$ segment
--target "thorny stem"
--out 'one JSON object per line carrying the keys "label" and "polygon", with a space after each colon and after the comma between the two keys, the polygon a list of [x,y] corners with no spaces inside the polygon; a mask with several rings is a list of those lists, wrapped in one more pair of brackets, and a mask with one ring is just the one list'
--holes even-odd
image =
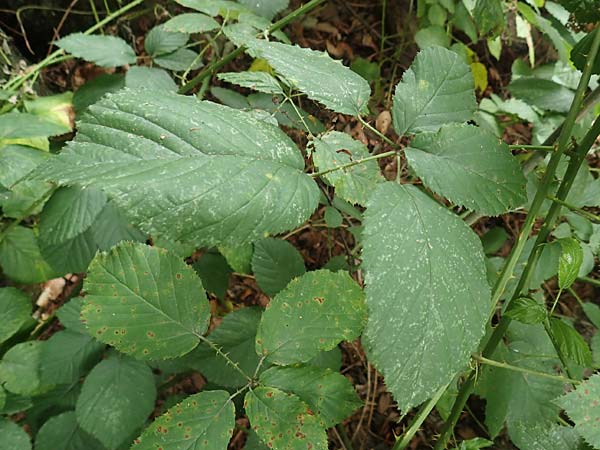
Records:
{"label": "thorny stem", "polygon": [[[542,181],[529,211],[525,224],[494,288],[492,295],[492,314],[493,314],[520,257],[523,252],[537,216],[546,197],[561,158],[568,145],[576,119],[577,119],[592,72],[592,68],[600,47],[600,33],[596,33],[576,92],[569,111],[558,137],[556,150],[550,159]],[[455,401],[450,415],[443,428],[442,433],[435,446],[435,450],[440,450],[444,449],[451,436],[455,426],[469,397],[473,391],[475,383],[474,371],[471,370],[462,386]],[[598,118],[584,138],[576,155],[570,163],[557,194],[558,198],[564,200],[570,189],[580,166],[597,135],[596,129],[600,124]],[[531,253],[515,293],[517,297],[527,284],[531,273],[536,265],[539,245],[545,241],[560,211],[560,205],[554,202],[546,217],[543,228],[538,235],[534,249]],[[508,316],[503,315],[500,322],[484,345],[483,356],[487,357],[491,356],[502,339],[511,321]],[[569,374],[568,366],[564,367]],[[589,148],[584,148],[589,142]]]}
{"label": "thorny stem", "polygon": [[563,382],[564,383],[579,384],[580,381],[562,376],[558,375],[554,375],[529,369],[490,359],[484,357],[480,355],[472,355],[472,359],[480,363],[495,367],[523,373],[535,376]]}
{"label": "thorny stem", "polygon": [[329,169],[323,171],[310,174],[313,178],[316,178],[326,174],[340,170],[344,170],[351,167],[373,160],[375,160],[387,157],[396,155],[396,151],[390,151],[374,155],[353,161],[346,164]]}
{"label": "thorny stem", "polygon": [[[181,87],[178,92],[181,94],[185,94],[191,90],[205,79],[229,63],[246,51],[246,46],[241,46],[217,61],[210,64],[193,78]],[[264,33],[260,33],[259,36],[264,36],[279,30],[298,18],[309,12],[322,3],[323,3],[327,0],[312,0],[295,10],[270,26]]]}
{"label": "thorny stem", "polygon": [[253,379],[240,368],[238,363],[232,360],[228,355],[224,353],[220,347],[208,339],[204,336],[196,333],[196,337],[201,341],[210,347],[216,354],[220,356],[231,366],[239,373],[248,381],[249,385],[253,383]]}
{"label": "thorny stem", "polygon": [[[63,56],[63,49],[57,49],[37,64],[27,73],[8,81],[4,88],[7,90],[16,90],[26,81],[37,74],[44,68],[54,63]],[[106,17],[105,18],[83,32],[83,34],[88,35],[96,31],[131,9],[142,3],[145,0],[134,0]]]}
{"label": "thorny stem", "polygon": [[546,198],[565,207],[577,214],[593,222],[600,223],[600,216],[578,207],[549,194]]}
{"label": "thorny stem", "polygon": [[555,147],[551,145],[525,145],[516,144],[512,145],[508,145],[511,150],[517,150],[521,149],[528,150],[535,150],[551,152],[555,151]]}

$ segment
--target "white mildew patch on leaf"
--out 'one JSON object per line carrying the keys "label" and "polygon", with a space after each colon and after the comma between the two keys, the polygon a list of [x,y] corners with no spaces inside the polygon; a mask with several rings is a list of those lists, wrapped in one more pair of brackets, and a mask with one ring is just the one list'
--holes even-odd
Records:
{"label": "white mildew patch on leaf", "polygon": [[575,429],[583,438],[588,443],[595,448],[600,448],[600,375],[596,374],[591,377],[582,383],[575,389],[557,400],[556,403],[563,408],[569,417],[575,424]]}
{"label": "white mildew patch on leaf", "polygon": [[237,245],[294,228],[306,220],[317,206],[319,193],[316,183],[303,172],[304,161],[297,147],[279,128],[259,120],[245,112],[190,97],[155,91],[149,96],[147,92],[124,89],[89,107],[89,111],[78,124],[79,134],[58,157],[54,158],[40,172],[46,178],[64,184],[94,185],[104,190],[142,230],[176,241],[189,242],[199,246],[226,244]]}
{"label": "white mildew patch on leaf", "polygon": [[483,250],[479,238],[463,221],[413,186],[404,186],[389,182],[380,185],[369,200],[365,217],[363,264],[365,274],[367,305],[369,316],[363,339],[370,361],[383,373],[388,388],[403,411],[424,401],[465,367],[483,335],[490,308],[490,291],[486,278]]}
{"label": "white mildew patch on leaf", "polygon": [[371,90],[367,81],[344,65],[339,61],[332,59],[327,53],[276,42],[255,39],[244,43],[253,56],[259,56],[267,60],[272,68],[279,74],[283,76],[288,84],[305,94],[311,99],[320,102],[326,107],[340,113],[352,115],[358,115],[366,112]]}
{"label": "white mildew patch on leaf", "polygon": [[190,396],[171,408],[152,423],[134,442],[131,450],[154,450],[158,449],[173,450],[225,450],[232,434],[235,423],[235,409],[227,391],[205,391]]}
{"label": "white mildew patch on leaf", "polygon": [[[343,170],[334,171],[323,176],[326,180],[334,186],[338,196],[354,204],[365,205],[369,194],[374,188],[376,184],[383,181],[377,161],[373,160],[365,162]],[[319,171],[328,170],[371,156],[366,146],[345,133],[331,131],[314,140],[314,151],[313,156],[314,162]]]}
{"label": "white mildew patch on leaf", "polygon": [[427,187],[455,203],[477,211],[486,215],[498,215],[525,203],[527,199],[525,190],[526,180],[518,162],[512,155],[508,146],[490,133],[478,127],[467,125],[452,124],[444,126],[436,133],[425,133],[417,135],[405,151],[408,162]]}
{"label": "white mildew patch on leaf", "polygon": [[462,57],[454,52],[438,46],[431,46],[418,53],[412,65],[404,74],[401,82],[397,85],[394,99],[393,110],[394,127],[399,136],[409,132],[436,131],[444,124],[454,122],[465,122],[471,118],[477,107],[474,92],[474,83],[470,67],[462,61]]}
{"label": "white mildew patch on leaf", "polygon": [[144,359],[163,359],[181,356],[195,348],[199,342],[198,336],[206,331],[211,312],[201,281],[192,268],[177,256],[159,248],[125,242],[113,248],[110,252],[98,254],[91,264],[84,286],[87,293],[81,315],[91,335],[125,353]]}

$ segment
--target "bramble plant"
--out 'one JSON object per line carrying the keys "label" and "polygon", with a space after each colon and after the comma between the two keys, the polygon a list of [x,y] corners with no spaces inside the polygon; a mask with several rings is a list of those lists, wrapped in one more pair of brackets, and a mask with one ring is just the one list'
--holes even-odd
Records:
{"label": "bramble plant", "polygon": [[[176,0],[187,9],[152,28],[145,37],[143,57],[122,37],[94,33],[143,3],[135,0],[106,16],[90,29],[57,39],[56,50],[28,71],[11,74],[0,89],[0,207],[0,267],[8,281],[0,289],[0,449],[53,449],[226,449],[236,428],[247,433],[246,449],[327,450],[329,429],[333,427],[347,450],[354,444],[341,424],[364,404],[349,378],[342,374],[341,342],[361,344],[367,359],[381,374],[403,418],[417,406],[392,449],[405,449],[434,408],[445,422],[434,448],[488,448],[504,429],[517,449],[600,449],[600,334],[596,331],[590,342],[558,308],[563,293],[576,297],[594,328],[600,328],[600,306],[582,300],[572,286],[579,280],[599,286],[592,274],[600,249],[600,217],[585,207],[600,207],[600,183],[586,159],[600,134],[596,105],[600,67],[600,8],[596,1],[526,2],[432,0],[417,2],[419,52],[394,88],[391,112],[395,136],[371,125],[371,83],[327,53],[292,45],[283,28],[326,2],[313,0],[286,14],[288,1]],[[477,93],[487,90],[487,70],[469,46],[480,41],[499,59],[506,18],[516,21],[518,34],[529,46],[529,65],[518,59],[513,66],[508,99],[492,94],[477,102]],[[101,75],[72,93],[37,98],[30,89],[44,68],[70,58],[79,58],[102,67],[125,67],[127,71]],[[308,226],[348,230],[354,236],[346,258],[334,258],[324,267],[307,271],[301,253],[286,239]],[[72,273],[85,273],[84,285],[50,316],[32,318],[32,290],[26,287]],[[485,400],[485,437],[458,442],[452,434],[469,398],[475,394]],[[348,133],[328,128],[300,105],[349,116],[382,144],[374,150]],[[225,298],[230,274],[253,278],[269,300],[267,307],[234,305]],[[509,240],[505,229],[493,227],[480,237],[471,227],[478,219],[517,211],[524,217],[506,258],[497,255]],[[536,67],[531,27],[548,36],[560,61]],[[500,138],[508,122],[530,122],[533,143],[509,145]],[[192,372],[201,372],[206,383],[198,393],[159,397]],[[249,71],[225,72],[223,68],[243,53],[253,61]],[[540,285],[556,276],[557,294],[550,297]],[[378,160],[390,162],[396,169],[392,177],[383,173]],[[51,137],[75,133],[61,149]],[[38,339],[57,321],[63,328]],[[454,27],[466,36],[463,43],[450,33]],[[76,112],[76,127],[68,117],[71,107]],[[201,99],[209,94],[220,103]]]}

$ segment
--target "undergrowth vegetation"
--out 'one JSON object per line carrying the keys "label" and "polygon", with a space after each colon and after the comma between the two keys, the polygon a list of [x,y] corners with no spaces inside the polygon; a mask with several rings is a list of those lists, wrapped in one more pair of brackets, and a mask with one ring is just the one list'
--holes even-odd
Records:
{"label": "undergrowth vegetation", "polygon": [[[404,13],[417,18],[420,27],[403,48],[419,47],[408,68],[390,77],[393,91],[385,111],[384,69],[399,53],[379,62],[356,57],[348,66],[324,52],[294,44],[285,30],[321,8],[327,2],[184,0],[157,3],[141,12],[156,22],[136,45],[108,25],[128,22],[144,2],[133,0],[105,13],[94,8],[95,25],[53,41],[55,50],[30,67],[17,64],[2,50],[5,78],[0,86],[0,316],[0,449],[72,450],[95,449],[246,449],[309,450],[374,448],[354,432],[363,424],[366,397],[348,371],[346,353],[351,351],[377,370],[396,407],[394,434],[378,448],[476,449],[509,444],[523,450],[575,450],[600,447],[600,318],[597,259],[600,254],[600,186],[596,155],[600,62],[600,6],[597,1],[417,0]],[[105,71],[72,92],[35,95],[45,71],[77,58]],[[326,229],[329,261],[307,265],[294,239],[301,230]],[[489,86],[492,70],[483,61],[497,59],[519,43],[524,55],[512,61],[505,95]],[[248,301],[228,291],[232,278],[255,283],[265,302]],[[384,34],[392,10],[385,0],[371,7],[381,12],[382,48],[399,37]],[[457,423],[466,416],[480,427],[475,435],[455,434]],[[517,124],[530,131],[528,140],[510,139]],[[492,220],[512,216],[513,230]],[[430,432],[425,443],[416,436],[423,426]],[[188,391],[180,387],[202,375]],[[551,55],[540,58],[540,45]],[[342,242],[334,255],[332,241]]]}

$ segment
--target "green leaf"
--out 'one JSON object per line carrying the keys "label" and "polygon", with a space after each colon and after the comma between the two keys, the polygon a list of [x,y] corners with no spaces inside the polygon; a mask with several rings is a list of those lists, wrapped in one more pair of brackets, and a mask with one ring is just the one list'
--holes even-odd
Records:
{"label": "green leaf", "polygon": [[73,33],[53,43],[58,47],[75,56],[103,67],[111,67],[135,64],[136,60],[136,56],[134,50],[122,39],[114,36],[104,35],[85,35],[82,33]]}
{"label": "green leaf", "polygon": [[154,63],[166,69],[172,70],[174,71],[195,70],[203,66],[202,60],[199,57],[198,53],[186,48],[180,48],[170,53],[162,54],[153,58]]}
{"label": "green leaf", "polygon": [[[365,205],[369,194],[379,182],[383,181],[377,161],[373,160],[362,163],[346,169],[336,171],[323,175],[327,182],[334,186],[336,190],[336,195],[353,204]],[[345,133],[331,131],[313,140],[314,149],[313,156],[315,165],[319,171],[330,170],[357,160],[371,156],[366,146]]]}
{"label": "green leaf", "polygon": [[247,274],[251,273],[251,264],[253,253],[253,246],[251,243],[238,246],[219,246],[218,249],[221,254],[225,257],[229,266],[236,272],[243,274]]}
{"label": "green leaf", "polygon": [[83,189],[76,187],[68,187],[57,190],[46,204],[40,218],[40,235],[38,242],[42,256],[56,271],[64,273],[85,271],[98,249],[94,237],[94,231],[92,227],[97,218],[107,203],[107,197],[102,191],[93,188]]}
{"label": "green leaf", "polygon": [[590,367],[592,364],[592,354],[587,344],[581,335],[573,327],[562,320],[555,318],[551,318],[550,323],[553,336],[563,354],[570,360],[584,367]]}
{"label": "green leaf", "polygon": [[402,80],[396,87],[393,108],[394,127],[399,136],[409,132],[436,131],[444,124],[455,122],[462,123],[471,119],[476,108],[473,77],[469,66],[463,62],[460,56],[454,52],[434,45],[419,52],[410,68],[404,74]]}
{"label": "green leaf", "polygon": [[201,282],[192,268],[185,264],[183,260],[165,250],[140,244],[125,242],[113,248],[110,252],[97,255],[90,266],[84,287],[87,293],[82,313],[90,334],[99,340],[137,358],[152,359],[165,359],[177,357],[189,352],[199,344],[198,336],[206,332],[210,315],[210,307],[203,294],[204,290]]}
{"label": "green leaf", "polygon": [[463,221],[413,186],[386,182],[377,188],[367,205],[363,243],[363,261],[369,317],[362,340],[370,360],[383,374],[388,390],[393,394],[402,412],[423,402],[467,365],[471,352],[476,349],[488,319],[490,291],[486,276],[484,258],[480,240]]}
{"label": "green leaf", "polygon": [[256,277],[259,287],[268,295],[272,297],[278,293],[287,286],[289,282],[295,278],[303,275],[306,271],[303,258],[299,251],[288,242],[280,239],[268,238],[254,243],[254,251],[252,259],[252,269]]}
{"label": "green leaf", "polygon": [[446,48],[450,46],[450,37],[446,29],[440,26],[434,25],[422,28],[415,34],[415,41],[420,49],[426,49],[432,47],[439,47]]}
{"label": "green leaf", "polygon": [[83,430],[93,435],[110,450],[114,450],[121,446],[136,430],[142,426],[154,408],[156,390],[151,370],[143,363],[124,356],[112,353],[109,357],[98,364],[85,379],[76,407],[77,421]]}
{"label": "green leaf", "polygon": [[93,185],[105,191],[131,220],[144,231],[175,241],[185,241],[199,246],[230,245],[236,246],[291,229],[304,222],[316,208],[319,192],[317,185],[309,176],[303,173],[304,161],[296,146],[280,129],[256,119],[249,114],[209,102],[199,102],[196,98],[155,91],[151,94],[125,89],[108,97],[90,108],[90,112],[78,124],[79,133],[69,147],[43,168],[45,176],[65,184]]}
{"label": "green leaf", "polygon": [[131,450],[152,450],[162,448],[170,450],[207,449],[220,449],[225,450],[231,437],[235,423],[235,409],[227,391],[208,391],[191,395],[159,417],[135,440]]}
{"label": "green leaf", "polygon": [[573,238],[564,238],[558,240],[562,251],[559,259],[558,274],[558,283],[560,289],[567,289],[576,281],[583,261],[583,251],[579,241]]}
{"label": "green leaf", "polygon": [[572,13],[577,21],[584,24],[587,23],[597,22],[600,18],[600,4],[595,0],[558,0],[559,3]]}
{"label": "green leaf", "polygon": [[474,438],[468,440],[462,441],[459,447],[455,447],[455,450],[477,450],[490,447],[495,443],[486,439],[480,438]]}
{"label": "green leaf", "polygon": [[[576,43],[571,52],[570,58],[573,63],[578,70],[583,71],[587,60],[587,57],[591,49],[591,47],[596,31],[593,31],[587,34]],[[595,61],[593,62],[592,71],[595,74],[600,74],[600,58],[597,57]]]}
{"label": "green leaf", "polygon": [[294,395],[286,393],[274,388],[264,387],[258,387],[246,393],[244,406],[252,428],[263,442],[274,450],[305,450],[309,448],[313,450],[327,450],[327,437],[325,432],[311,408]]}
{"label": "green leaf", "polygon": [[214,30],[220,27],[219,23],[209,16],[199,13],[187,13],[183,14],[180,14],[165,22],[163,26],[166,31],[185,33],[202,33]]}
{"label": "green leaf", "polygon": [[318,418],[323,428],[329,428],[339,423],[359,408],[362,404],[351,383],[346,377],[332,370],[309,366],[302,366],[298,367],[273,367],[261,374],[260,381],[264,386],[273,387],[285,392],[291,393],[296,395],[311,408]]}
{"label": "green leaf", "polygon": [[83,302],[83,298],[79,297],[75,297],[63,305],[57,310],[56,314],[62,326],[69,330],[75,331],[79,333],[85,334],[87,333],[87,329],[81,319],[80,315]]}
{"label": "green leaf", "polygon": [[[542,424],[549,426],[557,421],[558,409],[550,402],[563,392],[564,387],[562,382],[508,369],[487,366],[482,370],[478,393],[486,399],[485,423],[492,437],[497,436],[507,421],[511,437],[513,427],[523,424]],[[528,325],[512,322],[506,335],[509,345],[501,344],[494,354],[493,359],[527,369],[556,375],[555,367],[559,362],[551,342],[542,325]]]}
{"label": "green leaf", "polygon": [[69,132],[70,128],[65,126],[30,113],[11,113],[0,115],[0,139],[34,138],[41,137],[47,137],[64,134]]}
{"label": "green leaf", "polygon": [[238,0],[238,2],[254,12],[259,15],[265,17],[270,20],[277,14],[286,8],[287,8],[289,4],[289,0]]}
{"label": "green leaf", "polygon": [[42,341],[30,341],[13,345],[4,355],[0,363],[0,382],[6,390],[16,394],[27,396],[39,395],[50,387],[44,384],[40,375],[40,361],[43,343]]}
{"label": "green leaf", "polygon": [[200,259],[193,264],[194,269],[200,278],[206,291],[213,293],[221,300],[225,299],[226,292],[229,284],[229,280],[232,270],[223,256],[217,253],[207,253],[202,254]]}
{"label": "green leaf", "polygon": [[[256,350],[258,354],[267,356],[270,362],[282,365],[305,362],[317,355],[319,351],[330,350],[342,341],[351,341],[360,335],[366,319],[366,311],[363,292],[353,279],[345,272],[331,272],[324,269],[308,273],[290,282],[287,287],[273,298],[263,314],[256,338]],[[301,333],[293,332],[302,329]]]}
{"label": "green leaf", "polygon": [[189,34],[178,32],[167,31],[162,24],[151,29],[146,36],[144,43],[145,50],[153,58],[161,55],[170,53],[184,46],[187,42],[189,38]]}
{"label": "green leaf", "polygon": [[30,297],[18,289],[13,287],[4,287],[0,289],[0,317],[3,317],[0,321],[0,343],[5,341],[18,332],[20,328],[32,319],[32,302]]}
{"label": "green leaf", "polygon": [[248,8],[236,2],[227,0],[176,0],[176,2],[183,6],[208,14],[213,17],[220,15],[224,17],[226,16],[230,19],[234,19],[242,12],[251,12]]}
{"label": "green leaf", "polygon": [[255,39],[244,43],[253,55],[266,59],[271,67],[279,74],[283,76],[289,85],[307,95],[310,99],[320,102],[326,107],[340,113],[352,115],[358,115],[366,112],[371,90],[368,82],[351,70],[332,58],[326,53],[280,43]]}
{"label": "green leaf", "polygon": [[493,254],[500,250],[506,241],[508,240],[509,236],[505,229],[499,226],[497,226],[490,229],[481,239],[485,254],[488,255]]}
{"label": "green leaf", "polygon": [[[259,362],[259,358],[254,350],[256,335],[262,312],[260,308],[246,307],[227,314],[223,319],[220,325],[208,336],[208,340],[214,343],[231,359],[237,363],[240,369],[249,375],[253,374]],[[222,356],[216,354],[214,350],[203,343],[190,354],[194,362],[192,366],[206,377],[208,381],[225,387],[238,388],[245,385],[248,380],[232,367],[228,363]]]}
{"label": "green leaf", "polygon": [[54,278],[60,274],[54,271],[43,258],[39,249],[33,229],[17,226],[8,232],[0,243],[0,263],[3,273],[14,281],[25,284],[42,282]]}
{"label": "green leaf", "polygon": [[511,440],[516,444],[519,449],[528,450],[583,450],[580,445],[582,440],[573,428],[565,426],[553,425],[549,426],[541,424],[515,423],[511,428]]}
{"label": "green leaf", "polygon": [[502,31],[505,25],[505,15],[503,9],[501,0],[478,0],[472,13],[475,22],[479,31],[480,36],[484,36],[493,38],[499,35]]}
{"label": "green leaf", "polygon": [[90,106],[98,101],[105,95],[119,90],[125,86],[125,76],[121,74],[103,74],[88,81],[75,92],[73,98],[73,105],[78,116]]}
{"label": "green leaf", "polygon": [[151,90],[159,90],[175,92],[177,90],[177,86],[169,74],[165,70],[152,67],[135,66],[128,69],[125,79],[125,86],[132,89]]}
{"label": "green leaf", "polygon": [[600,397],[600,375],[594,375],[579,385],[576,389],[561,397],[555,402],[562,408],[563,408],[569,417],[575,424],[575,429],[583,438],[588,443],[595,448],[600,448],[600,422],[594,419],[600,417],[600,403],[598,400]]}
{"label": "green leaf", "polygon": [[0,185],[9,189],[22,178],[29,174],[39,165],[50,157],[49,153],[21,145],[7,145],[0,148],[0,166],[4,169],[0,175]]}
{"label": "green leaf", "polygon": [[78,381],[80,377],[89,371],[99,360],[104,347],[101,343],[97,342],[90,336],[75,331],[65,330],[53,334],[43,345],[41,349],[40,360],[40,373],[43,380],[51,381],[54,384],[70,384]]}
{"label": "green leaf", "polygon": [[283,94],[283,91],[278,81],[273,76],[266,72],[229,72],[217,74],[217,78],[224,81],[261,92],[269,94]]}
{"label": "green leaf", "polygon": [[468,125],[451,124],[441,127],[437,133],[424,133],[417,135],[405,151],[408,162],[425,184],[429,188],[453,202],[488,215],[497,215],[519,206],[527,201],[525,190],[526,180],[518,162],[512,155],[507,145],[488,132],[480,128]]}
{"label": "green leaf", "polygon": [[600,307],[596,304],[589,302],[585,302],[587,303],[583,303],[582,308],[584,310],[585,314],[592,323],[596,328],[600,328]]}
{"label": "green leaf", "polygon": [[29,435],[18,425],[7,418],[0,418],[0,450],[31,450],[32,447],[30,441]]}
{"label": "green leaf", "polygon": [[513,96],[539,108],[545,110],[560,112],[567,113],[574,97],[574,92],[564,86],[553,81],[540,78],[528,77],[522,77],[510,82],[509,89]]}
{"label": "green leaf", "polygon": [[86,432],[78,425],[75,412],[69,411],[53,417],[46,421],[38,433],[35,440],[35,450],[104,450],[104,446],[98,441]]}
{"label": "green leaf", "polygon": [[336,228],[340,227],[343,223],[343,217],[339,211],[333,207],[325,207],[324,218],[326,223],[328,227],[332,228]]}
{"label": "green leaf", "polygon": [[524,324],[536,324],[541,323],[547,318],[547,312],[545,306],[529,297],[519,297],[511,302],[509,308],[506,310],[505,315]]}

